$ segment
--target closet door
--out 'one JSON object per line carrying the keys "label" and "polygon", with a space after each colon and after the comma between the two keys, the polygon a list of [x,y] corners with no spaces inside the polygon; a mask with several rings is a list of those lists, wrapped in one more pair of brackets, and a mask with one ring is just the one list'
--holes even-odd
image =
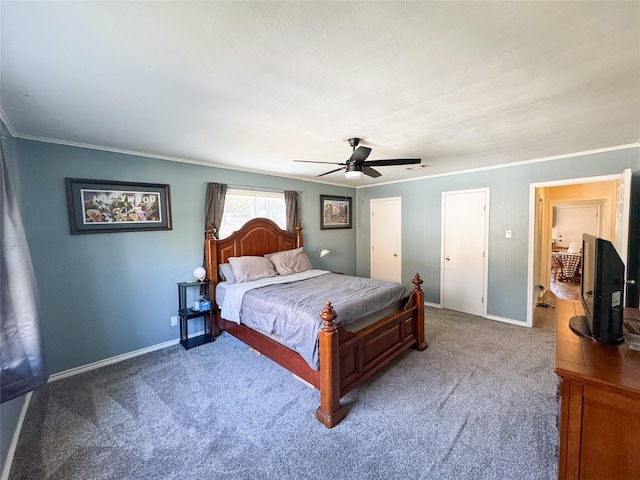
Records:
{"label": "closet door", "polygon": [[402,227],[401,210],[401,197],[372,199],[370,203],[371,219],[371,278],[390,281],[401,282],[401,231]]}
{"label": "closet door", "polygon": [[441,301],[444,308],[481,316],[486,315],[486,269],[487,219],[488,189],[451,192],[443,192],[442,199],[443,208]]}

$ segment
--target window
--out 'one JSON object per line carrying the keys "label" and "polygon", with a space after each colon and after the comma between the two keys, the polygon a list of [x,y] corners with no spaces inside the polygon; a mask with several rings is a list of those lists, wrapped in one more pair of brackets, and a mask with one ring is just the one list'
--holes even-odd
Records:
{"label": "window", "polygon": [[280,192],[253,191],[247,190],[233,189],[229,188],[226,194],[222,223],[219,234],[220,239],[225,238],[242,227],[248,220],[259,217],[263,217],[268,218],[275,222],[280,228],[286,229],[286,215],[284,193]]}

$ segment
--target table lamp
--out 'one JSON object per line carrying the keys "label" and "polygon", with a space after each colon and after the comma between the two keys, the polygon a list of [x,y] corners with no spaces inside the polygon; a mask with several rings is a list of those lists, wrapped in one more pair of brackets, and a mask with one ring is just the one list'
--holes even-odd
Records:
{"label": "table lamp", "polygon": [[196,267],[193,272],[195,279],[199,281],[203,281],[206,277],[206,272],[205,268],[201,267]]}
{"label": "table lamp", "polygon": [[316,255],[319,259],[320,263],[320,268],[322,271],[322,257],[323,257],[331,252],[331,251],[327,249],[322,247],[318,247],[316,250]]}

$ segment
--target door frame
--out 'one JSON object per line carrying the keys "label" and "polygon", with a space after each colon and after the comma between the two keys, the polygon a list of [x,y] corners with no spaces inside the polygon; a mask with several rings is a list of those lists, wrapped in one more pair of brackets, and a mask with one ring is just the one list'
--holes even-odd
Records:
{"label": "door frame", "polygon": [[441,243],[440,276],[440,306],[444,309],[444,286],[445,248],[445,195],[484,192],[485,196],[484,229],[484,236],[483,240],[484,244],[483,275],[483,290],[482,317],[487,318],[488,292],[488,273],[489,255],[490,201],[490,188],[482,188],[448,191],[441,192]]}
{"label": "door frame", "polygon": [[369,203],[370,219],[370,238],[369,253],[370,255],[369,276],[371,276],[373,269],[374,255],[371,249],[374,241],[373,234],[374,223],[373,216],[375,202],[388,201],[392,200],[398,202],[398,205],[400,217],[400,223],[398,251],[399,261],[398,263],[399,267],[399,273],[400,283],[402,280],[402,196],[397,196],[395,197],[387,197],[371,198]]}
{"label": "door frame", "polygon": [[[552,187],[613,181],[618,181],[620,177],[626,169],[617,174],[613,174],[587,177],[540,182],[530,184],[529,205],[529,228],[528,251],[528,277],[527,286],[528,290],[527,297],[527,306],[528,304],[526,326],[533,327],[533,315],[537,296],[534,291],[534,277],[535,271],[534,267],[537,227],[535,220],[536,212],[536,189],[544,187]],[[628,259],[624,259],[625,265]]]}

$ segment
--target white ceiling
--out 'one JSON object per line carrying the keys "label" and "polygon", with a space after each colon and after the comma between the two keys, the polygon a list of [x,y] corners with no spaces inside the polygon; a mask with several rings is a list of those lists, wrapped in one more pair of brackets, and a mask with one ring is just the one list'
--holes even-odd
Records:
{"label": "white ceiling", "polygon": [[307,179],[331,169],[331,165],[294,163],[292,159],[343,162],[352,154],[346,138],[357,136],[373,149],[369,159],[421,157],[428,168],[380,167],[382,178],[346,182],[341,172],[322,177],[321,181],[358,186],[635,144],[640,140],[640,2],[54,2],[1,1],[0,104],[3,118],[15,136],[115,150]]}

